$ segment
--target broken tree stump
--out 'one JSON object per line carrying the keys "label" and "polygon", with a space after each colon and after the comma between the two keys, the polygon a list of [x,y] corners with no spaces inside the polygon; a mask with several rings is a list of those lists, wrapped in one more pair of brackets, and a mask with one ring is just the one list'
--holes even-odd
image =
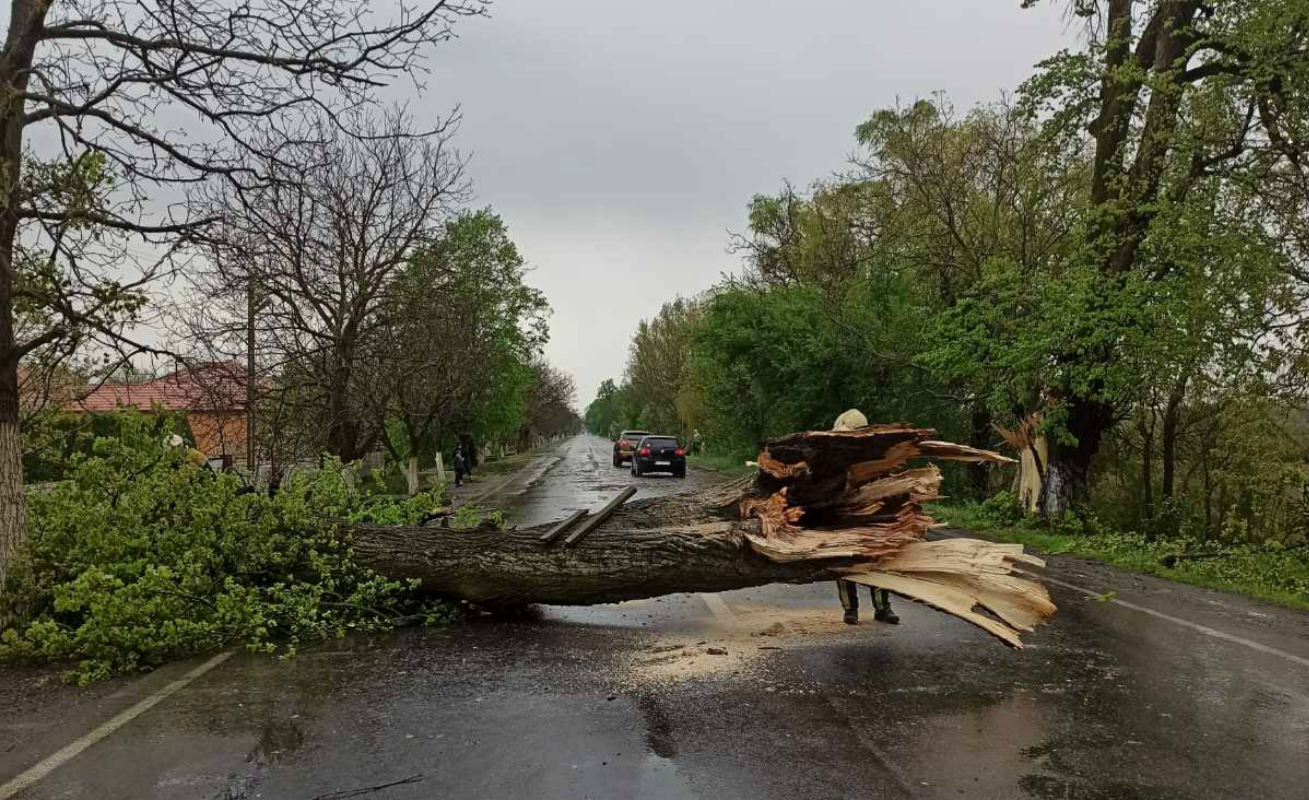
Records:
{"label": "broken tree stump", "polygon": [[[1055,610],[1043,586],[1011,573],[1016,563],[1042,564],[1016,546],[963,539],[927,542],[924,535],[935,524],[920,505],[936,497],[942,477],[933,464],[905,468],[910,461],[933,459],[1001,463],[1011,461],[999,454],[937,440],[935,430],[901,425],[871,425],[852,430],[801,433],[769,441],[759,455],[757,473],[707,489],[631,502],[616,509],[608,522],[571,548],[542,548],[539,542],[556,524],[504,531],[489,525],[463,530],[407,526],[356,525],[352,528],[354,555],[361,564],[394,579],[419,579],[423,591],[492,607],[533,603],[587,605],[686,592],[716,592],[782,582],[808,582],[848,578],[917,599],[976,624],[1010,644],[1020,646],[1018,633],[1049,617]],[[980,605],[993,617],[974,611]]]}

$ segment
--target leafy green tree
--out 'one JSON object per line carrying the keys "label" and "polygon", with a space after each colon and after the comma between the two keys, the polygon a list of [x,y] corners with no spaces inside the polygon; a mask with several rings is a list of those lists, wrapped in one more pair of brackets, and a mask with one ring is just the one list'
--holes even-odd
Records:
{"label": "leafy green tree", "polygon": [[701,312],[698,303],[682,298],[665,303],[655,318],[640,321],[631,343],[625,374],[625,389],[631,402],[638,404],[637,424],[647,429],[685,436],[696,423],[690,362],[691,343],[699,325]]}
{"label": "leafy green tree", "polygon": [[525,283],[526,267],[501,218],[487,209],[461,215],[447,223],[441,236],[410,259],[388,291],[388,300],[377,327],[378,343],[365,349],[375,355],[368,368],[386,400],[383,413],[396,423],[386,441],[396,459],[408,462],[409,493],[417,493],[419,455],[436,451],[446,437],[464,434],[509,434],[525,417],[528,367],[548,338],[545,318],[548,308],[543,294]]}
{"label": "leafy green tree", "polygon": [[[1024,88],[1024,103],[1045,116],[1047,136],[1079,152],[1091,152],[1088,211],[1063,274],[1055,284],[1028,291],[1040,299],[1034,305],[1014,279],[996,275],[991,284],[1004,304],[982,301],[968,314],[979,331],[998,316],[1022,314],[1023,324],[988,326],[1001,335],[1000,349],[1015,352],[1010,396],[1041,391],[1049,408],[1053,435],[1042,495],[1043,510],[1054,514],[1088,498],[1091,465],[1106,431],[1122,417],[1133,385],[1133,371],[1120,369],[1128,342],[1137,342],[1161,320],[1155,284],[1172,274],[1171,262],[1154,256],[1175,235],[1179,209],[1207,192],[1224,204],[1223,191],[1231,185],[1254,185],[1264,176],[1303,175],[1309,131],[1304,111],[1309,95],[1309,5],[1303,0],[1255,0],[1239,3],[1209,3],[1174,0],[1077,2],[1076,9],[1093,20],[1082,52],[1064,52],[1046,62]],[[967,322],[952,331],[966,334]],[[1026,312],[1037,304],[1044,313]],[[1212,264],[1231,268],[1233,261]]]}
{"label": "leafy green tree", "polygon": [[692,355],[704,394],[708,439],[723,451],[753,453],[766,438],[794,431],[830,427],[833,418],[859,400],[851,378],[858,375],[825,313],[818,291],[803,287],[781,287],[763,292],[731,284],[712,294],[705,304],[703,323],[696,332]]}
{"label": "leafy green tree", "polygon": [[588,405],[584,417],[586,430],[595,435],[605,437],[615,436],[617,428],[620,424],[619,418],[620,410],[618,403],[619,388],[615,385],[612,379],[606,379],[601,382],[595,399]]}

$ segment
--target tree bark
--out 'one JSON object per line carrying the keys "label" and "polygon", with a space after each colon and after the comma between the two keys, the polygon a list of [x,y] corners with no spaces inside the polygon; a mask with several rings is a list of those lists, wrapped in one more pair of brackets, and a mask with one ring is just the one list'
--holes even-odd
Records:
{"label": "tree bark", "polygon": [[419,473],[418,456],[411,456],[407,459],[406,468],[406,472],[407,494],[411,496],[418,495],[420,488],[420,478]]}
{"label": "tree bark", "polygon": [[0,593],[4,590],[12,561],[26,540],[26,514],[19,426],[19,403],[17,371],[22,352],[16,340],[13,321],[14,261],[21,201],[21,179],[23,167],[24,95],[27,90],[36,46],[44,29],[44,21],[51,4],[40,0],[20,0],[13,3],[3,53],[0,57],[0,178],[0,196],[4,205],[0,210]]}
{"label": "tree bark", "polygon": [[[970,411],[970,425],[969,446],[980,449],[990,448],[993,434],[992,427],[992,414],[982,404],[975,404]],[[968,465],[968,490],[975,499],[984,499],[990,496],[989,474],[985,462],[976,462]]]}
{"label": "tree bark", "polygon": [[722,591],[785,581],[809,581],[837,577],[834,569],[850,562],[777,563],[749,548],[747,535],[761,535],[760,519],[735,520],[719,517],[707,507],[713,503],[703,492],[630,502],[575,547],[541,546],[538,538],[556,523],[508,531],[485,527],[464,530],[427,526],[357,526],[352,530],[355,560],[393,579],[421,579],[424,592],[463,599],[490,607],[537,603],[584,605],[658,596],[675,592]]}
{"label": "tree bark", "polygon": [[1177,432],[1181,408],[1188,380],[1184,376],[1174,387],[1169,396],[1163,419],[1161,448],[1162,464],[1162,497],[1168,499],[1173,497],[1175,480]]}
{"label": "tree bark", "polygon": [[1049,462],[1046,467],[1040,505],[1043,515],[1058,515],[1086,502],[1089,496],[1089,485],[1092,459],[1098,452],[1103,434],[1114,418],[1111,406],[1094,401],[1075,399],[1069,403],[1065,426],[1076,441],[1071,444],[1052,439],[1049,443]]}
{"label": "tree bark", "polygon": [[17,378],[15,364],[6,364],[0,371],[0,594],[4,591],[10,565],[26,541],[26,512],[17,398]]}
{"label": "tree bark", "polygon": [[[425,592],[493,607],[538,603],[585,605],[696,591],[721,591],[781,582],[807,582],[843,578],[885,587],[956,614],[1018,647],[1017,629],[1029,629],[1055,611],[1042,587],[1008,573],[1014,560],[1040,564],[1015,546],[968,540],[924,541],[932,522],[919,505],[935,496],[942,476],[934,466],[900,469],[909,460],[922,457],[967,461],[1009,461],[994,453],[935,440],[935,431],[901,426],[870,426],[851,431],[804,433],[769,442],[758,457],[758,473],[710,489],[628,503],[574,547],[541,544],[540,537],[556,523],[505,531],[488,525],[465,530],[423,526],[354,526],[351,530],[353,556],[361,564],[393,579],[417,579]],[[1003,623],[970,611],[977,603],[991,610]]]}
{"label": "tree bark", "polygon": [[[1142,483],[1144,515],[1147,519],[1152,518],[1154,501],[1153,492],[1153,466],[1154,410],[1153,405],[1143,404],[1139,412],[1138,424],[1142,439]],[[1144,417],[1148,413],[1150,417],[1150,424],[1146,424]]]}

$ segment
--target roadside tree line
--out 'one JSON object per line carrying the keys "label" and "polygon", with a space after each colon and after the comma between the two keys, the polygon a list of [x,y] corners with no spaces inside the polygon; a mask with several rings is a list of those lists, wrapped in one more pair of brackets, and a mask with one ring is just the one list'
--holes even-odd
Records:
{"label": "roadside tree line", "polygon": [[[751,199],[748,230],[732,240],[746,269],[698,298],[673,300],[636,331],[623,379],[605,384],[586,414],[589,429],[606,435],[617,427],[700,428],[712,451],[746,457],[766,438],[797,429],[827,427],[844,408],[859,407],[873,420],[924,423],[981,448],[1006,443],[1024,457],[1025,472],[1012,484],[1032,510],[1051,516],[1089,506],[1118,524],[1161,534],[1222,538],[1297,540],[1304,535],[1309,477],[1305,319],[1309,274],[1309,2],[1286,0],[1211,5],[1161,2],[1076,4],[1087,23],[1084,45],[1043,62],[1013,97],[958,113],[942,95],[877,111],[856,129],[856,152],[845,172],[810,186]],[[952,492],[986,497],[1001,487],[977,471],[954,475]]]}

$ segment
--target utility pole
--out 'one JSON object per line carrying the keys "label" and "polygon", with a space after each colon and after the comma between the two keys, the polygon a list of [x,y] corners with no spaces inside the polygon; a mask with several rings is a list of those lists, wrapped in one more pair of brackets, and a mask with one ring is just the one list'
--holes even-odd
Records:
{"label": "utility pole", "polygon": [[257,475],[255,393],[255,325],[256,303],[255,281],[252,273],[248,273],[247,280],[246,383],[245,390],[246,422],[246,447],[247,467],[252,484],[256,479]]}

